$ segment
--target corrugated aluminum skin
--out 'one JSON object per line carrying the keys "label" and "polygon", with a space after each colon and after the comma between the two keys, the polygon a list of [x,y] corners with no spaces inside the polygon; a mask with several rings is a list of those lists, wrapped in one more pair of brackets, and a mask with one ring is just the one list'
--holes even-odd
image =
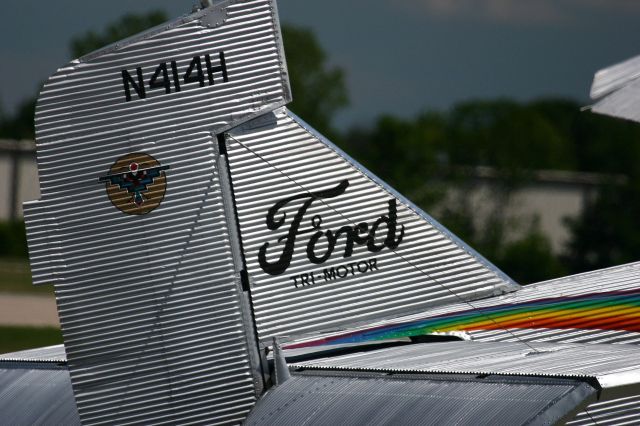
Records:
{"label": "corrugated aluminum skin", "polygon": [[[595,389],[581,382],[568,380],[500,377],[496,376],[480,379],[467,376],[445,376],[429,375],[411,376],[321,372],[323,373],[295,374],[281,385],[271,389],[258,403],[247,420],[246,424],[302,424],[305,420],[311,424],[330,424],[334,418],[336,424],[368,425],[373,424],[419,424],[428,418],[434,424],[459,422],[457,424],[549,424],[570,416],[594,396]],[[47,363],[20,361],[0,362],[0,409],[3,424],[22,425],[58,424],[71,425],[80,424],[67,370],[64,363]],[[41,357],[47,353],[58,357],[60,350],[58,346],[3,355],[14,359],[19,356],[27,358]],[[59,351],[57,356],[53,352],[55,347]]]}
{"label": "corrugated aluminum skin", "polygon": [[[478,307],[492,304],[517,303],[554,297],[617,291],[631,290],[640,288],[640,262],[628,264],[542,282],[525,286],[519,291],[513,294],[513,299],[509,295],[494,302],[489,300]],[[484,341],[518,341],[572,343],[625,344],[631,344],[635,345],[640,343],[640,333],[621,330],[567,329],[511,329],[507,331],[473,331],[469,333],[473,340]],[[615,327],[615,323],[608,326]]]}
{"label": "corrugated aluminum skin", "polygon": [[320,376],[293,375],[289,380],[269,391],[259,402],[248,418],[246,425],[418,425],[422,424],[435,425],[543,425],[554,424],[581,404],[583,400],[595,393],[594,389],[583,383],[554,380],[521,382],[495,379],[456,381],[454,377],[434,379],[424,378],[397,378],[371,375],[367,377],[332,376],[328,373]]}
{"label": "corrugated aluminum skin", "polygon": [[602,394],[606,398],[621,390],[633,392],[626,396],[634,395],[640,388],[640,349],[633,346],[611,345],[559,344],[533,344],[529,346],[520,343],[486,342],[449,342],[441,343],[417,344],[373,350],[291,363],[292,368],[307,368],[358,371],[445,373],[559,377],[596,378],[603,389]]}
{"label": "corrugated aluminum skin", "polygon": [[597,99],[607,95],[623,87],[630,82],[640,77],[640,56],[636,56],[622,62],[598,71],[594,77],[590,93],[591,99]]}
{"label": "corrugated aluminum skin", "polygon": [[0,363],[0,423],[4,425],[20,426],[61,425],[69,426],[80,425],[80,421],[74,399],[67,367],[49,363],[29,362],[4,362]]}
{"label": "corrugated aluminum skin", "polygon": [[[241,265],[234,264],[219,172],[216,133],[288,102],[289,90],[275,7],[271,0],[217,2],[214,6],[67,64],[47,81],[39,97],[36,114],[37,153],[42,199],[24,205],[31,263],[35,284],[54,284],[73,388],[83,424],[239,423],[253,405],[260,388],[257,361],[251,359],[249,349],[255,338],[249,335],[238,276]],[[99,177],[107,174],[117,158],[142,151],[171,169],[166,170],[166,192],[160,206],[146,215],[128,215],[114,208]],[[159,64],[176,61],[180,79],[193,59],[209,53],[216,66],[220,50],[225,53],[228,83],[216,71],[214,85],[183,82],[181,91],[147,88],[146,99],[139,99],[131,87],[132,101],[125,100],[121,70],[129,70],[134,80],[139,66],[147,86]]]}
{"label": "corrugated aluminum skin", "polygon": [[640,56],[638,56],[599,71],[595,75],[591,90],[591,98],[598,101],[591,107],[594,112],[635,121],[640,121]]}
{"label": "corrugated aluminum skin", "polygon": [[591,425],[636,425],[640,424],[640,394],[634,396],[590,404],[587,409],[579,414],[571,421],[566,424],[576,426]]}
{"label": "corrugated aluminum skin", "polygon": [[[288,111],[280,108],[270,117],[266,115],[230,131],[227,137],[231,172],[246,262],[252,285],[253,306],[260,338],[296,336],[423,310],[431,307],[513,291],[518,287],[496,268],[451,234],[438,223],[398,194]],[[391,219],[391,201],[396,199],[397,225],[393,238],[397,241],[404,225],[404,235],[398,246],[387,245],[381,251],[373,253],[364,245],[355,244],[351,257],[344,257],[346,244],[342,238],[336,243],[334,252],[325,263],[315,264],[309,260],[306,247],[314,231],[312,223],[323,231],[364,223],[371,229],[382,216]],[[286,245],[277,239],[287,234],[286,228],[293,229],[294,217],[308,199],[309,193],[338,187],[343,182],[349,182],[344,193],[313,202],[303,216],[289,268],[277,275],[268,274],[259,261],[259,253],[265,243],[271,244],[265,258],[273,263]],[[276,202],[297,195],[307,198],[292,202],[278,211],[274,219],[288,218],[277,231],[268,229],[266,219],[268,212]],[[319,257],[328,250],[326,238],[322,237],[313,252]],[[391,235],[389,225],[383,225],[376,238],[377,244]],[[300,274],[313,273],[315,285],[303,286]],[[331,268],[347,277],[331,276]],[[374,258],[376,268],[370,265]]]}
{"label": "corrugated aluminum skin", "polygon": [[[523,286],[519,291],[495,297],[463,303],[458,303],[434,308],[426,312],[398,317],[393,319],[370,323],[368,325],[339,332],[327,333],[308,339],[301,339],[298,343],[388,326],[395,324],[401,324],[459,312],[505,305],[512,305],[558,297],[566,297],[607,292],[631,290],[640,288],[640,262],[627,264]],[[622,330],[615,330],[552,328],[541,328],[539,329],[507,329],[483,331],[465,331],[466,337],[479,341],[529,342],[564,343],[634,344],[640,343],[640,333]],[[607,323],[607,326],[615,327],[615,323]],[[497,318],[496,323],[501,323]]]}
{"label": "corrugated aluminum skin", "polygon": [[[640,262],[628,264],[524,286],[519,291],[501,296],[472,302],[472,308],[478,308],[520,303],[561,296],[570,296],[602,292],[630,290],[640,288]],[[473,340],[489,342],[536,342],[535,347],[541,342],[546,343],[617,344],[637,345],[640,341],[640,334],[632,332],[612,330],[576,329],[511,329],[491,331],[470,331],[466,333]],[[640,424],[640,395],[591,404],[586,411],[577,416],[574,424]],[[399,318],[392,321],[383,321],[371,324],[361,329],[380,327],[395,323],[407,322],[429,317],[463,311],[470,309],[469,304],[460,303],[433,309],[427,313]],[[328,333],[314,338],[331,336],[337,333]]]}
{"label": "corrugated aluminum skin", "polygon": [[2,354],[0,356],[0,361],[39,362],[64,363],[67,361],[64,345],[54,345],[51,346],[26,350]]}

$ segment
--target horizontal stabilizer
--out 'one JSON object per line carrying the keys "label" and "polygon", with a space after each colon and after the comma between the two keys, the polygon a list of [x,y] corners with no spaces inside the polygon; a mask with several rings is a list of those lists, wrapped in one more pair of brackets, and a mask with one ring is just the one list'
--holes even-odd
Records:
{"label": "horizontal stabilizer", "polygon": [[597,100],[609,94],[622,88],[640,76],[640,56],[635,57],[620,63],[600,70],[595,74],[590,95],[592,99]]}
{"label": "horizontal stabilizer", "polygon": [[256,406],[247,419],[246,425],[276,424],[281,425],[374,425],[386,424],[403,425],[428,424],[432,425],[453,424],[460,426],[527,425],[545,425],[562,424],[595,397],[596,389],[579,380],[498,377],[492,378],[476,378],[452,375],[431,377],[427,375],[416,377],[360,374],[342,371],[338,375],[329,371],[323,371],[312,374],[295,373],[289,381],[269,392]]}
{"label": "horizontal stabilizer", "polygon": [[491,341],[514,341],[572,343],[613,343],[640,344],[640,262],[551,280],[522,287],[519,291],[500,296],[472,302],[454,304],[435,308],[421,314],[411,315],[385,321],[373,322],[365,326],[316,336],[312,338],[290,343],[288,347],[310,347],[331,344],[349,344],[426,335],[437,333],[448,333],[474,340]]}
{"label": "horizontal stabilizer", "polygon": [[597,72],[594,78],[591,90],[591,98],[597,101],[591,108],[594,112],[619,118],[640,122],[640,55],[619,64],[604,69]]}

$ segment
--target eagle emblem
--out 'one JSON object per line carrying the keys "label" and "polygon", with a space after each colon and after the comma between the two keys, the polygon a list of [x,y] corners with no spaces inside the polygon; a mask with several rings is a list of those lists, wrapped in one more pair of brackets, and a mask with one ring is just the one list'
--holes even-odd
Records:
{"label": "eagle emblem", "polygon": [[124,213],[136,215],[144,215],[158,207],[164,198],[166,187],[166,178],[165,171],[171,168],[167,165],[162,165],[153,157],[144,153],[131,153],[117,159],[106,175],[99,177],[99,182],[105,183],[108,197],[116,208]]}

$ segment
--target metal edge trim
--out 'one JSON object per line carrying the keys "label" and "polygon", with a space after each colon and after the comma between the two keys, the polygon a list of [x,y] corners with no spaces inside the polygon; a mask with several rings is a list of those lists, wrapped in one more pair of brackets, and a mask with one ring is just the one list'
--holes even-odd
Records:
{"label": "metal edge trim", "polygon": [[145,40],[163,31],[174,28],[182,24],[193,21],[207,15],[215,8],[221,6],[226,7],[237,2],[239,0],[217,0],[210,6],[197,12],[187,13],[179,17],[146,30],[142,32],[126,38],[89,53],[69,62],[69,65],[76,62],[86,62],[102,55],[110,53],[128,46],[136,42]]}

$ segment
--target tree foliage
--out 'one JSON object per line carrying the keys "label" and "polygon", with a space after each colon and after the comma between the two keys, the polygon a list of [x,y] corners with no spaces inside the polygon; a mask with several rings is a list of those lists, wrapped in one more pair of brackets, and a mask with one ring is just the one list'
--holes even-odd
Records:
{"label": "tree foliage", "polygon": [[551,246],[547,237],[538,230],[532,230],[523,237],[515,241],[506,243],[504,247],[500,250],[496,259],[496,263],[511,277],[517,282],[524,284],[532,283],[566,275],[568,268],[552,253]]}
{"label": "tree foliage", "polygon": [[[640,214],[640,154],[640,125],[581,111],[579,103],[560,99],[545,99],[527,103],[499,99],[464,102],[446,112],[422,114],[410,121],[387,116],[379,118],[373,127],[350,132],[346,140],[346,149],[364,162],[366,166],[389,182],[438,219],[453,232],[510,274],[523,282],[531,282],[554,277],[566,272],[574,273],[640,259],[640,227],[633,222]],[[509,224],[502,207],[509,202],[511,194],[531,180],[534,171],[541,169],[599,173],[612,176],[618,183],[603,187],[595,199],[586,205],[582,216],[568,222],[572,238],[561,258],[552,253],[548,238],[541,234],[537,226],[526,220]],[[484,222],[478,222],[476,208],[471,202],[467,192],[473,175],[468,167],[488,166],[497,173],[499,181],[491,198],[496,201]],[[442,208],[438,206],[453,184],[460,192],[453,202]],[[515,241],[507,237],[517,228],[521,237]],[[620,184],[620,175],[628,180],[626,184]]]}
{"label": "tree foliage", "polygon": [[24,224],[22,221],[17,221],[13,222],[6,222],[4,223],[0,222],[0,257],[22,258],[26,258],[28,254]]}
{"label": "tree foliage", "polygon": [[4,115],[0,116],[0,138],[12,139],[16,140],[27,139],[33,140],[35,135],[34,128],[35,98],[26,101],[19,105],[14,114],[6,116]]}
{"label": "tree foliage", "polygon": [[580,217],[566,220],[571,233],[572,237],[563,258],[570,270],[577,272],[587,271],[640,260],[640,188],[637,182],[626,185],[604,184],[596,198],[587,203]]}
{"label": "tree foliage", "polygon": [[451,112],[448,125],[449,129],[449,143],[448,152],[452,161],[457,164],[491,166],[503,171],[514,174],[522,170],[549,169],[574,169],[571,147],[558,131],[554,123],[530,105],[522,105],[511,101],[499,100],[497,101],[469,102],[455,107]]}
{"label": "tree foliage", "polygon": [[[166,14],[160,10],[140,15],[126,15],[119,20],[109,25],[101,32],[90,31],[71,40],[70,47],[72,57],[79,57],[127,37],[129,37],[167,20]],[[3,114],[0,118],[0,138],[17,139],[34,139],[35,135],[34,126],[34,120],[36,97],[25,100],[12,114]]]}
{"label": "tree foliage", "polygon": [[332,126],[332,121],[336,112],[348,104],[348,96],[345,84],[344,72],[340,67],[329,67],[326,53],[321,46],[313,33],[308,29],[286,24],[282,26],[283,43],[285,49],[293,100],[288,107],[320,132],[329,136],[335,136],[335,132]]}
{"label": "tree foliage", "polygon": [[440,171],[438,164],[438,154],[445,143],[445,120],[439,113],[431,113],[420,116],[416,121],[405,120],[389,116],[380,117],[372,128],[351,130],[347,138],[347,148],[350,153],[400,191],[406,193],[411,193],[415,196],[424,185],[425,181],[438,175]]}

